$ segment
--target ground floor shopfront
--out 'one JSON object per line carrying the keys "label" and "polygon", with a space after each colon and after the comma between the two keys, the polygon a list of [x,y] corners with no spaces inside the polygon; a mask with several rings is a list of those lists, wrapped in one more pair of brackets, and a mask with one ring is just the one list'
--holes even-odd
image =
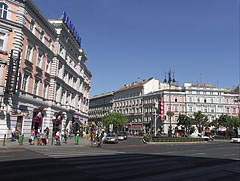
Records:
{"label": "ground floor shopfront", "polygon": [[83,125],[87,125],[88,119],[88,115],[81,113],[79,113],[73,109],[68,109],[69,107],[60,106],[46,100],[39,99],[21,96],[15,99],[8,101],[8,104],[2,100],[1,102],[0,121],[0,138],[4,138],[4,134],[8,139],[13,131],[17,134],[24,134],[25,137],[30,137],[31,131],[33,130],[42,132],[44,130],[48,127],[50,131],[49,135],[50,134],[55,133],[59,130],[72,129],[73,127],[73,123],[76,122],[76,118],[80,122],[85,123],[80,127],[83,127]]}

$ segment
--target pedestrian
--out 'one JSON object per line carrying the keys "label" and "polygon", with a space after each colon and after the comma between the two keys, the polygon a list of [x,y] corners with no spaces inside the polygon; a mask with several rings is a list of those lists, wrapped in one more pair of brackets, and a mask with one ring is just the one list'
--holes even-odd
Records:
{"label": "pedestrian", "polygon": [[35,131],[32,127],[31,135],[31,139],[29,140],[30,144],[31,145],[35,144],[33,143],[35,136]]}
{"label": "pedestrian", "polygon": [[65,144],[67,144],[68,134],[68,129],[66,129],[64,135]]}
{"label": "pedestrian", "polygon": [[75,135],[75,144],[79,144],[79,138],[80,134],[78,130]]}
{"label": "pedestrian", "polygon": [[60,146],[60,131],[57,131],[55,138],[56,142],[56,145]]}
{"label": "pedestrian", "polygon": [[44,130],[46,130],[46,144],[48,144],[49,134],[49,128],[48,127]]}
{"label": "pedestrian", "polygon": [[42,135],[42,143],[45,147],[47,143],[46,140],[47,136],[46,131],[45,129]]}
{"label": "pedestrian", "polygon": [[16,133],[15,132],[15,128],[13,128],[11,132],[11,140],[12,142],[15,141]]}
{"label": "pedestrian", "polygon": [[37,138],[37,145],[39,145],[40,141],[40,129],[37,130],[37,136],[36,134]]}

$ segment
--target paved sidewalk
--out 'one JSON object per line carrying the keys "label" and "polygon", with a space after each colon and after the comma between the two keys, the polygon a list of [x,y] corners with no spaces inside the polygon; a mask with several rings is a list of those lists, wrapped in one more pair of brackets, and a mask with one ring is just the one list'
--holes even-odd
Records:
{"label": "paved sidewalk", "polygon": [[[29,147],[33,147],[40,146],[41,148],[41,145],[37,145],[37,139],[34,140],[34,145],[30,145],[29,142],[29,138],[25,138],[23,141],[23,144],[19,144],[17,140],[13,142],[9,139],[6,139],[5,144],[4,146],[3,144],[4,140],[2,139],[0,139],[0,149],[3,148],[10,148]],[[61,142],[61,146],[67,147],[78,146],[90,146],[91,144],[91,142],[85,139],[87,138],[80,137],[79,142],[79,144],[75,144],[75,137],[70,138],[72,139],[69,138],[67,143]],[[54,138],[53,141],[53,145],[52,142],[52,138],[50,138],[49,141],[49,143],[45,146],[50,147],[56,146],[56,143]]]}

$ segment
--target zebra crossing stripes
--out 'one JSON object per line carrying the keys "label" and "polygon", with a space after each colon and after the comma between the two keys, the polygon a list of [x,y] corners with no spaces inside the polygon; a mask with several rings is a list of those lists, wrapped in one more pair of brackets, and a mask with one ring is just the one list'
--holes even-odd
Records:
{"label": "zebra crossing stripes", "polygon": [[40,154],[53,158],[72,157],[76,157],[87,156],[92,155],[90,156],[99,155],[113,154],[120,153],[124,153],[122,152],[109,150],[105,150],[100,148],[84,147],[46,147],[32,147],[27,149],[29,150],[40,153]]}

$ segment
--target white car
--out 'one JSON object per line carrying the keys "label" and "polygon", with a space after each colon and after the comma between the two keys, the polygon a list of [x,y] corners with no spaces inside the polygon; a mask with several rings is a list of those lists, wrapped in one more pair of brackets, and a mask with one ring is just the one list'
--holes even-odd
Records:
{"label": "white car", "polygon": [[118,134],[118,140],[123,141],[124,139],[124,135],[122,134]]}
{"label": "white car", "polygon": [[240,135],[238,135],[234,137],[231,139],[232,144],[233,143],[240,143]]}

